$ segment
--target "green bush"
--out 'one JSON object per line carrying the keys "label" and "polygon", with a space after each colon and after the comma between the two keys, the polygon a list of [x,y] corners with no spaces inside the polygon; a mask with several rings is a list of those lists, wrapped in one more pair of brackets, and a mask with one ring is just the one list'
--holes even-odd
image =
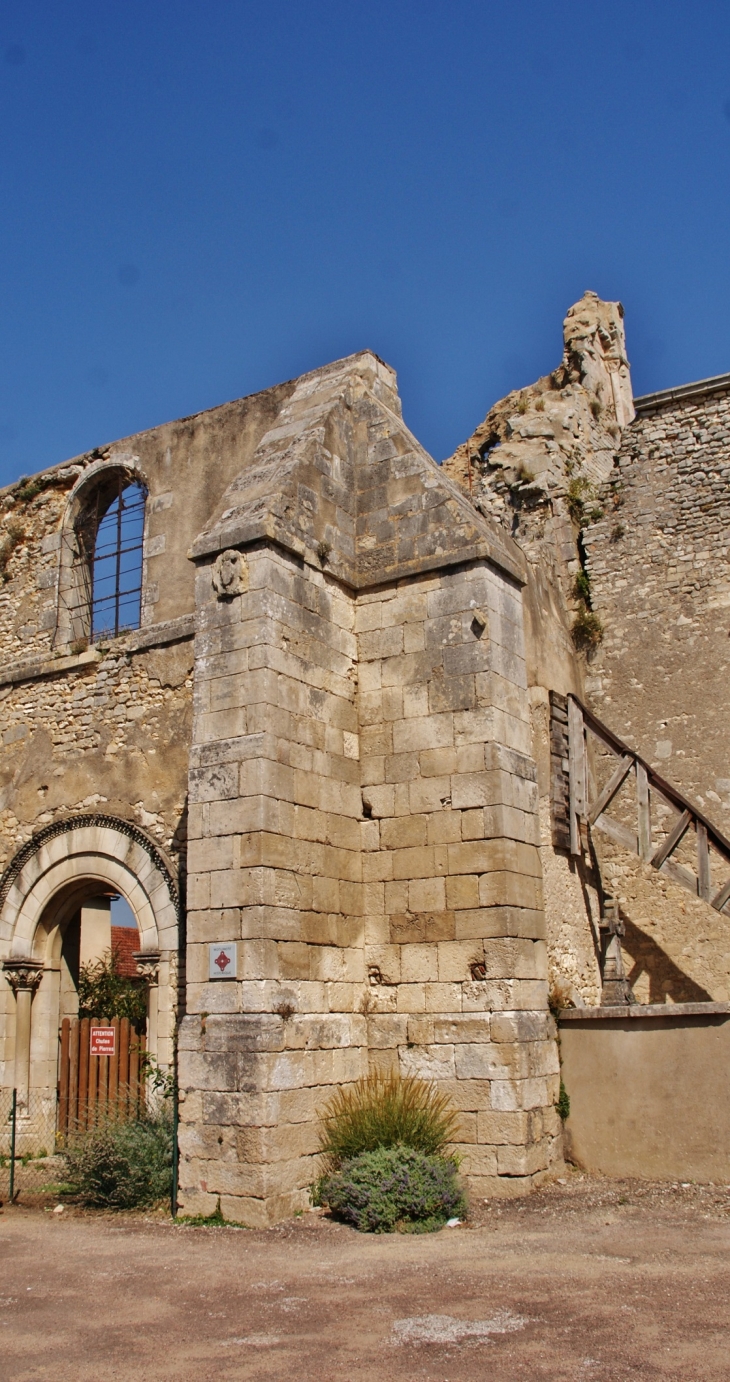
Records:
{"label": "green bush", "polygon": [[82,965],[80,969],[78,990],[79,1000],[79,1017],[103,1018],[109,1020],[116,1018],[128,1018],[138,1031],[143,1031],[147,1016],[147,988],[144,980],[123,975],[120,971],[118,954],[114,948],[97,961]]}
{"label": "green bush", "polygon": [[398,1145],[366,1152],[343,1164],[340,1170],[323,1179],[320,1188],[321,1200],[335,1215],[363,1231],[381,1233],[396,1231],[427,1232],[441,1228],[451,1218],[466,1215],[466,1203],[457,1182],[457,1166],[453,1160],[427,1155],[410,1147]]}
{"label": "green bush", "polygon": [[88,1206],[124,1209],[148,1206],[170,1196],[172,1180],[172,1120],[168,1111],[163,1111],[136,1121],[111,1121],[83,1134],[78,1134],[63,1153],[67,1164],[69,1185],[80,1202]]}
{"label": "green bush", "polygon": [[325,1157],[327,1170],[333,1170],[363,1153],[400,1144],[431,1156],[443,1151],[447,1143],[454,1140],[457,1115],[446,1096],[438,1092],[432,1083],[409,1077],[404,1079],[376,1074],[359,1080],[350,1088],[337,1090],[327,1103],[322,1114],[321,1150]]}

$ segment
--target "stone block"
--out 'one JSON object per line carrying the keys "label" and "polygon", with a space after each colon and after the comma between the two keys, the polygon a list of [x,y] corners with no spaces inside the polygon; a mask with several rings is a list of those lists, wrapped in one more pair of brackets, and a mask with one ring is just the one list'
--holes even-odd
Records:
{"label": "stone block", "polygon": [[450,909],[459,910],[479,907],[479,882],[478,875],[463,874],[446,878],[446,899],[447,905]]}
{"label": "stone block", "polygon": [[504,1176],[529,1176],[548,1167],[548,1149],[543,1143],[528,1147],[511,1145],[499,1145],[496,1150],[498,1173]]}
{"label": "stone block", "polygon": [[439,982],[437,983],[427,983],[425,987],[425,993],[426,1013],[445,1013],[460,1012],[462,1008],[462,985],[458,982]]}
{"label": "stone block", "polygon": [[407,1043],[413,1045],[428,1045],[433,1043],[434,1035],[434,1017],[419,1013],[408,1018],[407,1033]]}
{"label": "stone block", "polygon": [[422,777],[408,784],[408,795],[405,811],[409,811],[415,814],[445,812],[445,808],[449,808],[451,804],[451,779],[447,777]]}
{"label": "stone block", "polygon": [[401,1076],[412,1076],[427,1080],[449,1080],[455,1078],[454,1055],[454,1048],[447,1045],[411,1047],[403,1046],[399,1048],[399,1061]]}
{"label": "stone block", "polygon": [[445,712],[465,712],[476,706],[476,691],[474,677],[470,675],[445,675],[440,668],[436,668],[428,687],[429,710],[433,715]]}
{"label": "stone block", "polygon": [[236,1089],[238,1072],[236,1055],[232,1053],[209,1053],[190,1051],[180,1052],[178,1077],[181,1088],[193,1090],[218,1090],[223,1091]]}
{"label": "stone block", "polygon": [[510,1145],[520,1147],[526,1145],[530,1135],[530,1114],[524,1111],[498,1112],[491,1109],[481,1109],[477,1114],[477,1140],[481,1143],[496,1145]]}
{"label": "stone block", "polygon": [[440,982],[462,982],[470,978],[470,964],[475,960],[475,949],[472,942],[438,942],[438,958],[439,978]]}
{"label": "stone block", "polygon": [[541,1108],[552,1102],[548,1092],[548,1086],[545,1078],[538,1077],[524,1080],[521,1087],[521,1097],[522,1107],[526,1109]]}
{"label": "stone block", "polygon": [[380,820],[380,840],[383,848],[394,849],[423,846],[427,845],[427,818],[424,814]]}
{"label": "stone block", "polygon": [[280,1051],[284,1046],[284,1024],[280,1016],[272,1014],[229,1014],[221,1015],[213,1013],[208,1015],[205,1021],[205,1030],[203,1038],[203,1048],[206,1055],[210,1053]]}
{"label": "stone block", "polygon": [[515,1079],[521,1075],[519,1053],[515,1048],[504,1045],[494,1045],[480,1036],[477,1042],[466,1044],[463,1040],[456,1046],[455,1065],[457,1078],[467,1080],[496,1080]]}
{"label": "stone block", "polygon": [[480,1015],[454,1014],[444,1017],[437,1017],[433,1019],[434,1041],[438,1043],[462,1044],[467,1043],[487,1043],[490,1038],[490,1015],[486,1013]]}
{"label": "stone block", "polygon": [[554,1038],[555,1032],[554,1020],[549,1012],[503,1012],[495,1014],[492,1021],[492,1039],[497,1042],[540,1042]]}
{"label": "stone block", "polygon": [[457,770],[457,751],[453,746],[422,751],[419,755],[420,772],[423,777],[438,777],[447,778]]}
{"label": "stone block", "polygon": [[429,981],[438,981],[438,965],[435,945],[431,944],[403,944],[401,955],[401,982],[405,984]]}
{"label": "stone block", "polygon": [[423,982],[402,983],[398,986],[396,998],[396,1005],[398,1013],[425,1013],[425,986]]}
{"label": "stone block", "polygon": [[461,1159],[460,1174],[468,1178],[493,1176],[497,1174],[498,1154],[496,1149],[476,1144],[468,1143],[459,1148]]}
{"label": "stone block", "polygon": [[411,912],[443,912],[446,907],[446,886],[444,877],[411,878],[408,888],[408,907]]}
{"label": "stone block", "polygon": [[[483,874],[480,880],[480,902],[483,907],[498,906],[506,906],[530,909],[538,912],[543,906],[542,878],[530,877],[507,871],[496,871]],[[459,846],[450,846],[450,850],[457,850]],[[461,846],[464,850],[470,846]]]}
{"label": "stone block", "polygon": [[522,1105],[521,1099],[522,1083],[512,1080],[501,1080],[493,1079],[490,1085],[490,1102],[493,1110],[504,1112],[521,1110]]}
{"label": "stone block", "polygon": [[453,746],[453,716],[447,713],[427,716],[422,718],[414,718],[393,723],[393,744],[396,753],[411,753]]}
{"label": "stone block", "polygon": [[497,978],[538,979],[544,971],[545,959],[545,943],[522,939],[508,938],[492,938],[485,941],[484,952],[487,974],[489,978]]}
{"label": "stone block", "polygon": [[461,838],[461,812],[451,810],[450,805],[442,806],[439,800],[439,808],[427,817],[428,825],[428,844],[445,844],[458,842]]}

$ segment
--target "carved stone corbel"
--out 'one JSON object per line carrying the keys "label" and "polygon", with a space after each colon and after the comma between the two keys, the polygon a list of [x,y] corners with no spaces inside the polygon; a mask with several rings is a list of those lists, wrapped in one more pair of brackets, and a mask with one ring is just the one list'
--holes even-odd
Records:
{"label": "carved stone corbel", "polygon": [[212,573],[212,581],[218,600],[230,599],[240,594],[247,592],[249,588],[248,565],[244,554],[234,549],[230,549],[219,554],[214,563]]}

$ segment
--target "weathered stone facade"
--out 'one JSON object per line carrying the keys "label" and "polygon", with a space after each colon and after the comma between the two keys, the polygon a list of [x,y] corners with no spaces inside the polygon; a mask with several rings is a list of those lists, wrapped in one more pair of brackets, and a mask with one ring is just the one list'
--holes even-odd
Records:
{"label": "weathered stone facade", "polygon": [[[472,494],[475,503],[511,531],[529,560],[525,600],[534,753],[540,782],[543,869],[551,982],[560,998],[596,1005],[601,991],[599,926],[605,893],[617,898],[624,924],[624,964],[637,998],[644,1002],[726,1000],[730,997],[730,925],[726,917],[607,840],[594,835],[592,856],[571,861],[565,849],[555,847],[554,783],[550,755],[549,690],[578,694],[614,731],[709,814],[725,834],[730,810],[727,671],[730,478],[730,378],[726,376],[630,402],[621,307],[587,294],[566,317],[564,361],[551,376],[497,404],[471,438],[445,466]],[[669,820],[671,812],[658,801],[657,814]],[[604,365],[604,348],[615,358]]]}
{"label": "weathered stone facade", "polygon": [[[626,920],[625,957],[651,995],[724,997],[727,919],[610,846],[576,860],[556,841],[555,732],[549,693],[587,695],[615,729],[662,763],[668,741],[680,786],[730,810],[724,738],[708,708],[724,704],[722,618],[728,600],[726,386],[632,405],[621,310],[588,294],[565,318],[565,360],[553,375],[496,406],[452,461],[438,468],[403,424],[393,371],[367,351],[260,395],[119,442],[10,488],[0,499],[0,700],[3,710],[0,762],[0,958],[7,964],[0,997],[1,1083],[55,1095],[59,1016],[72,1013],[76,990],[66,937],[97,894],[126,897],[138,922],[140,966],[150,981],[149,1047],[163,1065],[176,1059],[181,1095],[181,1201],[185,1209],[261,1225],[304,1206],[317,1171],[318,1113],[331,1090],[374,1068],[434,1078],[460,1110],[458,1153],[477,1193],[510,1193],[560,1164],[559,1061],[547,981],[564,1000],[597,1004],[601,990],[598,931],[606,888],[617,891]],[[94,515],[121,484],[138,483],[146,494],[139,629],[93,637]],[[701,701],[687,671],[688,652],[711,699]]]}

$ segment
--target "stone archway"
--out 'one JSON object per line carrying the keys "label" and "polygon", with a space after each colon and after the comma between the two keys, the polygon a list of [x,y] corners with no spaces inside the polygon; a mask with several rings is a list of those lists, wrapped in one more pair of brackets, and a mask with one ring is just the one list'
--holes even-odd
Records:
{"label": "stone archway", "polygon": [[33,836],[17,853],[0,880],[0,948],[5,976],[14,992],[5,1017],[5,1047],[9,1052],[3,1083],[26,1091],[30,1088],[55,1093],[59,1017],[61,940],[64,922],[90,888],[100,885],[124,896],[135,916],[140,936],[138,967],[150,984],[149,1046],[162,1067],[171,1065],[177,1004],[180,913],[178,894],[172,870],[157,845],[137,826],[119,818],[94,813],[56,822]]}

